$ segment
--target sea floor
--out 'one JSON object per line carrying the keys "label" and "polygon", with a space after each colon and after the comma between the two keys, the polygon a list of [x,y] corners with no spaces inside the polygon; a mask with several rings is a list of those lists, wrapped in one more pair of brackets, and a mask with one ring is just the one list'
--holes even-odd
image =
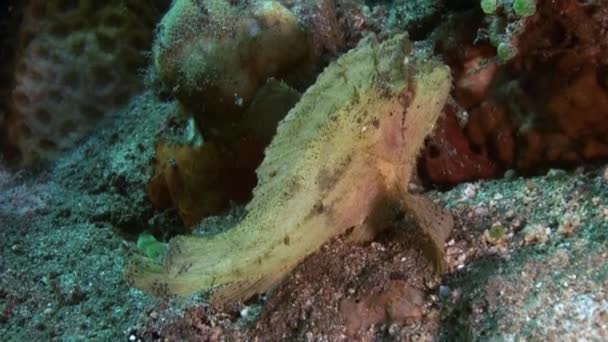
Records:
{"label": "sea floor", "polygon": [[[451,210],[457,223],[446,246],[450,271],[442,276],[435,275],[419,247],[416,230],[406,218],[388,227],[372,244],[352,246],[337,238],[301,264],[275,291],[223,312],[207,305],[202,295],[162,302],[126,285],[122,270],[129,257],[138,252],[134,242],[141,231],[181,232],[175,213],[154,211],[146,199],[145,185],[151,174],[150,162],[157,137],[170,131],[179,135],[177,109],[175,102],[161,102],[150,91],[135,98],[128,107],[106,122],[82,145],[58,159],[55,163],[29,172],[0,167],[0,341],[132,341],[278,340],[334,341],[341,340],[414,341],[490,340],[597,341],[608,340],[608,171],[604,165],[585,165],[573,170],[552,170],[538,177],[522,177],[510,171],[502,179],[462,184],[446,192],[430,191],[431,197]],[[198,232],[233,225],[242,210],[235,208],[228,216],[206,219],[197,228]]]}

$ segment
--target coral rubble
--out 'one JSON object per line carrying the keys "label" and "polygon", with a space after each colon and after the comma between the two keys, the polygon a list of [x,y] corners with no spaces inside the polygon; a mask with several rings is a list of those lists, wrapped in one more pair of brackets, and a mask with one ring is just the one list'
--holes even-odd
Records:
{"label": "coral rubble", "polygon": [[[0,334],[4,340],[294,340],[379,340],[589,339],[608,336],[608,168],[583,163],[608,160],[608,0],[389,0],[173,0],[108,0],[11,0],[0,8],[0,152],[0,250]],[[3,163],[17,149],[26,164],[70,148],[51,163],[16,171]],[[134,97],[141,83],[137,71],[149,62],[144,85],[148,91]],[[574,173],[553,169],[541,177],[524,177],[557,166],[578,166]],[[426,191],[426,186],[455,186],[446,192]],[[504,175],[504,180],[459,184]],[[165,299],[195,293],[184,300]],[[170,10],[158,24],[163,8]]]}

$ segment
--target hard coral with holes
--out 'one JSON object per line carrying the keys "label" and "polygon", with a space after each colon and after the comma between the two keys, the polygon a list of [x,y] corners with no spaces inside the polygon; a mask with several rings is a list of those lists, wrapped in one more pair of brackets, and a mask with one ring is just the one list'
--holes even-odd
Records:
{"label": "hard coral with holes", "polygon": [[93,126],[106,115],[125,103],[140,87],[138,70],[145,66],[146,58],[144,53],[150,46],[154,26],[165,1],[127,1],[115,0],[105,1],[83,0],[32,0],[24,9],[23,20],[19,30],[19,38],[8,117],[5,129],[9,134],[10,143],[15,146],[21,160],[27,164],[40,159],[48,159],[58,151],[68,148],[88,133]]}

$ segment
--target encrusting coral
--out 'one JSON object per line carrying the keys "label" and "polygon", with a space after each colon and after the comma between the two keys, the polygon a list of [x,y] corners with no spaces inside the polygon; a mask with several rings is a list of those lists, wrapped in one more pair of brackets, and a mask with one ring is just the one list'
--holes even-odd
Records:
{"label": "encrusting coral", "polygon": [[16,146],[25,164],[41,159],[49,159],[56,151],[68,148],[89,132],[94,125],[111,111],[124,104],[139,89],[138,69],[145,66],[145,52],[151,43],[153,28],[160,13],[162,0],[141,2],[78,0],[32,0],[24,10],[24,15],[19,34],[19,45],[15,63],[14,80],[5,130],[10,134],[10,143]]}
{"label": "encrusting coral", "polygon": [[[456,184],[464,180],[499,177],[509,168],[525,174],[535,174],[553,167],[571,167],[584,162],[604,160],[608,158],[608,47],[604,39],[608,30],[608,1],[537,1],[523,0],[498,2],[499,10],[492,7],[497,1],[481,1],[478,13],[455,14],[438,30],[436,52],[444,56],[454,72],[455,86],[453,93],[458,113],[465,113],[466,120],[446,122],[449,128],[437,130],[431,148],[435,153],[425,153],[423,173],[432,184]],[[506,58],[500,50],[500,44],[512,47],[513,54]],[[473,159],[467,150],[474,152]]]}
{"label": "encrusting coral", "polygon": [[127,280],[134,286],[159,296],[185,295],[200,291],[212,290],[212,299],[217,304],[241,300],[269,289],[305,258],[333,237],[344,235],[353,241],[367,240],[404,212],[413,217],[428,242],[425,250],[440,271],[444,268],[443,246],[452,226],[452,217],[427,198],[410,194],[407,189],[419,152],[427,135],[432,131],[449,95],[451,80],[449,68],[435,61],[415,61],[409,53],[410,45],[404,35],[398,35],[380,44],[373,37],[369,37],[328,67],[281,123],[275,137],[265,152],[265,159],[257,171],[259,181],[244,218],[237,226],[221,234],[210,236],[179,236],[171,239],[165,263],[161,264],[142,256],[135,257],[127,266],[125,273]]}

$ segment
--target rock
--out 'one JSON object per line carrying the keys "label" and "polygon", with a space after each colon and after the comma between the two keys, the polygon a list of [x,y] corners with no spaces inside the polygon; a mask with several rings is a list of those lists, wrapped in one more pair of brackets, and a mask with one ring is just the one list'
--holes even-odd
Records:
{"label": "rock", "polygon": [[544,226],[540,224],[528,224],[523,230],[524,237],[523,237],[525,244],[530,245],[538,243],[543,245],[549,241],[549,237],[551,232],[549,228]]}

